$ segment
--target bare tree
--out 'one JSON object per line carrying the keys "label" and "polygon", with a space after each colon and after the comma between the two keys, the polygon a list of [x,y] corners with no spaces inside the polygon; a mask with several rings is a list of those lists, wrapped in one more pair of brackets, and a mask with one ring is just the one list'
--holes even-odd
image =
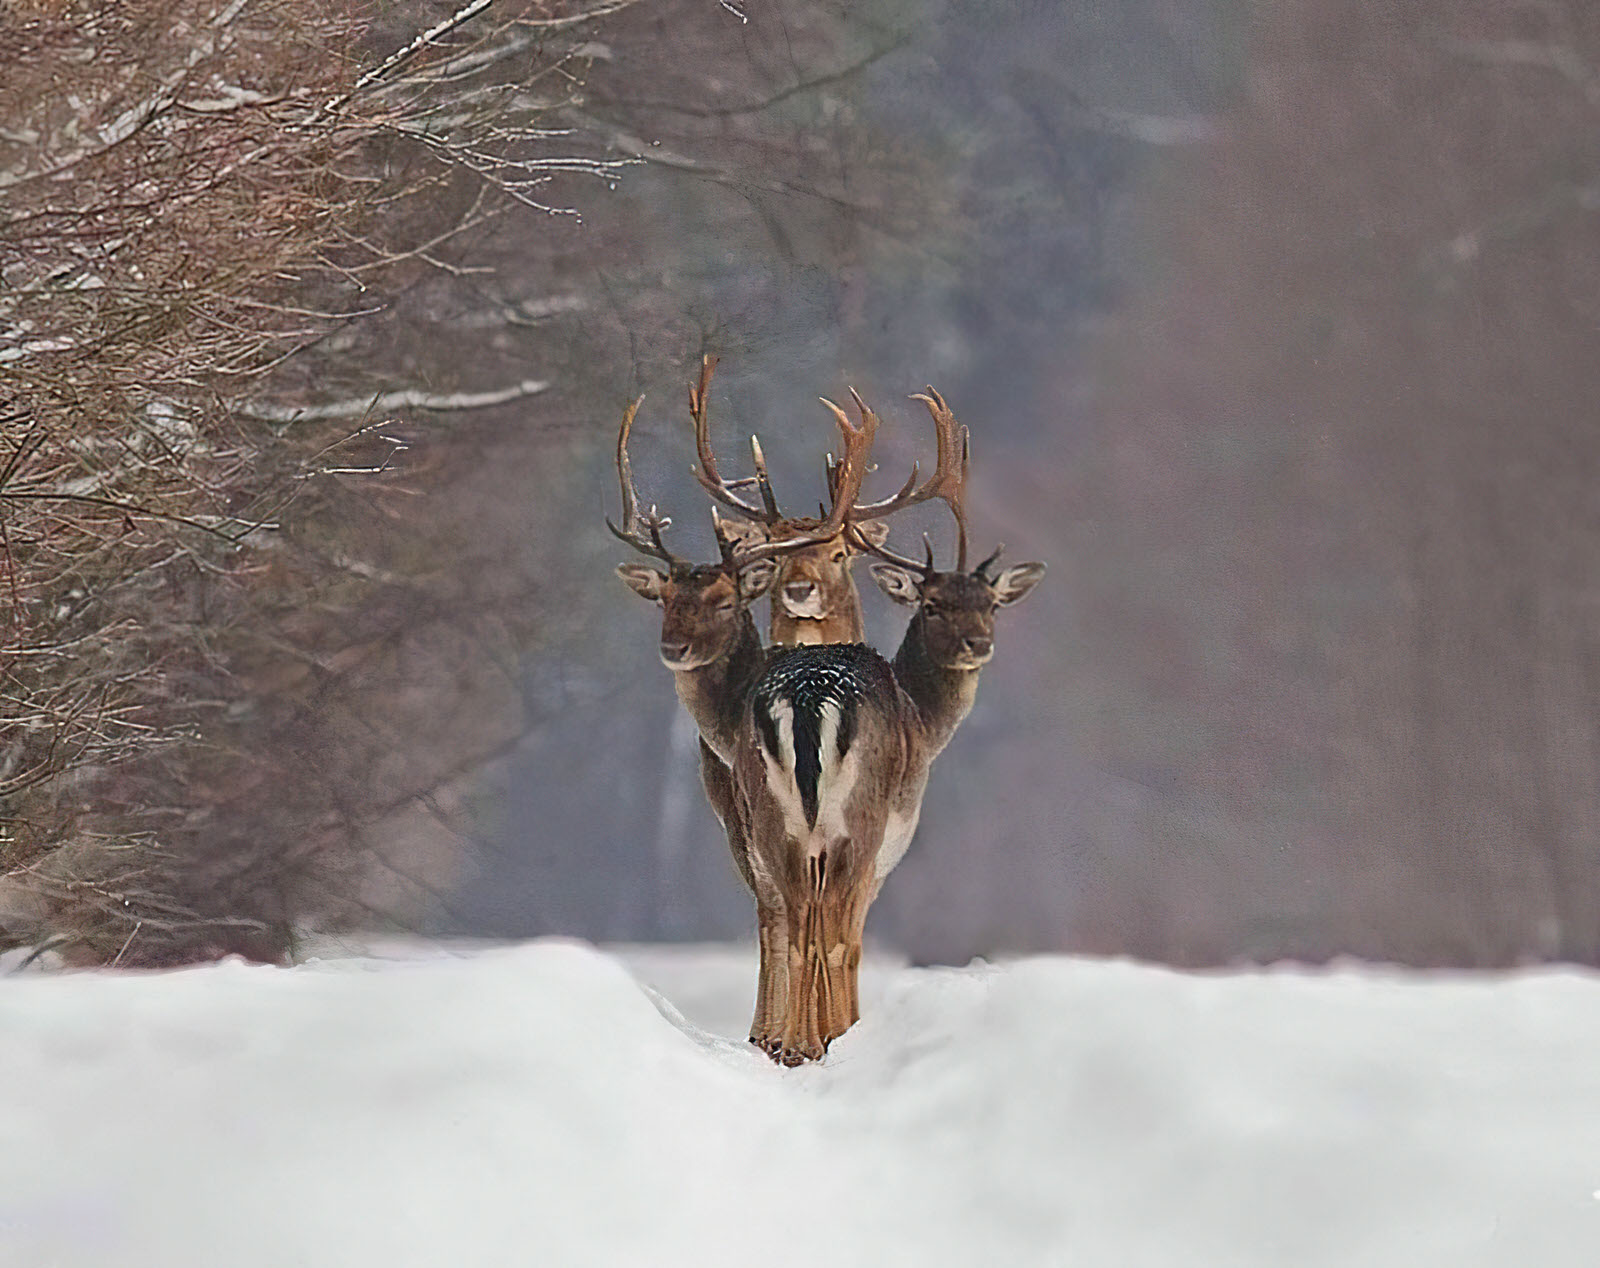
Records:
{"label": "bare tree", "polygon": [[[391,413],[485,408],[544,390],[527,376],[452,393],[389,379],[329,400],[307,378],[315,350],[355,340],[362,322],[382,315],[373,295],[426,269],[451,274],[456,249],[508,212],[563,210],[563,179],[611,177],[619,164],[551,123],[581,79],[583,22],[620,5],[465,4],[400,6],[383,30],[365,25],[356,9],[297,0],[183,0],[8,9],[0,19],[0,479],[0,600],[6,633],[0,708],[0,925],[14,941],[52,934],[92,960],[142,963],[232,949],[277,956],[307,898],[304,877],[358,840],[394,799],[425,796],[449,771],[426,771],[356,798],[335,779],[285,792],[277,758],[259,745],[262,705],[309,667],[321,693],[348,668],[326,647],[329,626],[368,644],[398,637],[418,605],[396,601],[397,577],[360,556],[361,527],[428,483],[427,447]],[[315,712],[315,690],[288,705],[301,722]],[[247,829],[243,806],[282,807]]]}

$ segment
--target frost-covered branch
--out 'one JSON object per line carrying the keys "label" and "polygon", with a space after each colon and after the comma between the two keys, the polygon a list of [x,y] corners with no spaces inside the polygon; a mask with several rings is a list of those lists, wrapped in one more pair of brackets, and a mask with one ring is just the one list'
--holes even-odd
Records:
{"label": "frost-covered branch", "polygon": [[[366,5],[330,0],[95,0],[6,14],[0,120],[0,709],[0,872],[9,893],[27,887],[79,955],[126,964],[238,949],[245,930],[269,956],[283,953],[289,880],[330,804],[355,826],[375,812],[366,791],[302,771],[291,810],[274,799],[281,830],[227,835],[215,802],[282,778],[249,744],[247,723],[282,697],[280,679],[336,673],[340,657],[314,650],[319,622],[335,631],[393,628],[379,595],[402,578],[351,526],[396,517],[426,450],[403,418],[381,431],[358,425],[362,417],[482,409],[546,392],[546,380],[525,379],[479,390],[390,389],[391,373],[365,393],[342,372],[350,397],[320,401],[307,351],[350,342],[427,268],[466,277],[481,230],[525,205],[561,211],[574,202],[565,183],[613,179],[620,162],[599,141],[554,120],[584,71],[580,25],[621,6],[576,7],[554,0],[472,0],[438,23],[426,5],[405,0],[385,20],[426,13],[392,54],[370,50]],[[506,322],[548,315],[533,302],[500,305]],[[113,884],[137,853],[138,886]]]}
{"label": "frost-covered branch", "polygon": [[544,392],[551,386],[548,380],[525,380],[504,388],[474,393],[432,393],[417,389],[404,389],[309,406],[295,406],[266,402],[243,402],[238,408],[242,414],[267,421],[282,423],[358,418],[405,409],[421,409],[436,412],[464,411],[490,407]]}

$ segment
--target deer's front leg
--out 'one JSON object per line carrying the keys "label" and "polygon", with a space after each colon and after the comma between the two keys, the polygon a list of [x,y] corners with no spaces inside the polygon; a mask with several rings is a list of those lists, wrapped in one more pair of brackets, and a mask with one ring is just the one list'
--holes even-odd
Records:
{"label": "deer's front leg", "polygon": [[847,929],[845,969],[848,996],[849,1024],[852,1025],[860,1019],[859,970],[863,953],[864,925],[869,909],[881,886],[881,880],[869,873],[853,889],[850,906],[847,912]]}
{"label": "deer's front leg", "polygon": [[746,888],[754,892],[755,884],[748,855],[748,840],[747,829],[739,814],[732,771],[701,738],[700,744],[700,774],[703,788],[714,813],[724,829],[733,861]]}

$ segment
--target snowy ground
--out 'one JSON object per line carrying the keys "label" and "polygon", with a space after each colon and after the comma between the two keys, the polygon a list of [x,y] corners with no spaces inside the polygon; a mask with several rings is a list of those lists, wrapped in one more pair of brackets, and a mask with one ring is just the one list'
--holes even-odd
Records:
{"label": "snowy ground", "polygon": [[780,1070],[741,1042],[754,967],[750,950],[596,949],[551,941],[497,949],[409,951],[272,969],[233,963],[157,976],[19,973],[0,978],[0,1264],[44,1268],[325,1268],[406,1265],[673,1268],[678,1265],[1156,1268],[1597,1267],[1600,1252],[1600,977],[1556,972],[1470,980],[1349,971],[1190,976],[1125,964],[1042,959],[955,971],[877,966],[864,981],[864,1018],[820,1067]]}

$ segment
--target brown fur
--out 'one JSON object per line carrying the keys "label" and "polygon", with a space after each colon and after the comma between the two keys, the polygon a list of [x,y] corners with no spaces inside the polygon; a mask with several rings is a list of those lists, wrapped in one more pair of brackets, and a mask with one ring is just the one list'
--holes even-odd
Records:
{"label": "brown fur", "polygon": [[932,763],[972,708],[981,669],[991,656],[997,608],[1023,599],[1043,573],[1043,565],[1024,563],[991,581],[981,574],[929,573],[919,580],[893,565],[875,565],[874,578],[891,598],[916,608],[895,660],[856,707],[854,738],[835,778],[852,778],[836,819],[820,814],[814,828],[795,818],[793,803],[774,790],[750,699],[744,707],[732,764],[733,794],[762,920],[764,957],[753,1038],[786,1065],[816,1059],[859,1018],[859,971],[865,917],[887,871],[897,862],[915,828]]}
{"label": "brown fur", "polygon": [[[774,647],[865,641],[859,594],[851,572],[853,562],[865,552],[842,532],[837,536],[778,558],[777,577],[770,591],[769,640]],[[788,1012],[790,926],[788,914],[772,888],[756,886],[741,828],[733,813],[733,783],[731,771],[709,769],[703,759],[701,772],[708,799],[729,837],[730,847],[741,862],[741,875],[757,900],[759,970],[756,1002],[749,1040],[768,1053],[782,1051]],[[768,525],[717,517],[717,536],[737,547],[802,535],[818,525],[815,519],[791,519]],[[887,537],[887,526],[871,523],[854,526],[854,532],[879,545]],[[859,1015],[852,995],[849,1021]]]}
{"label": "brown fur", "polygon": [[737,571],[724,564],[672,570],[668,575],[641,564],[623,564],[616,571],[629,588],[662,607],[661,656],[673,673],[675,690],[701,733],[701,779],[709,801],[724,829],[735,866],[747,886],[755,891],[745,843],[734,809],[732,777],[728,767],[743,700],[766,660],[748,605],[771,585],[776,571],[764,560]]}
{"label": "brown fur", "polygon": [[[865,552],[842,531],[833,537],[777,558],[777,577],[770,591],[769,642],[775,646],[862,642],[866,639],[859,594],[852,575],[853,562]],[[740,547],[801,536],[816,529],[821,521],[810,518],[783,519],[771,525],[718,518],[718,536]],[[852,532],[880,545],[887,536],[887,526],[871,522],[852,526]]]}

